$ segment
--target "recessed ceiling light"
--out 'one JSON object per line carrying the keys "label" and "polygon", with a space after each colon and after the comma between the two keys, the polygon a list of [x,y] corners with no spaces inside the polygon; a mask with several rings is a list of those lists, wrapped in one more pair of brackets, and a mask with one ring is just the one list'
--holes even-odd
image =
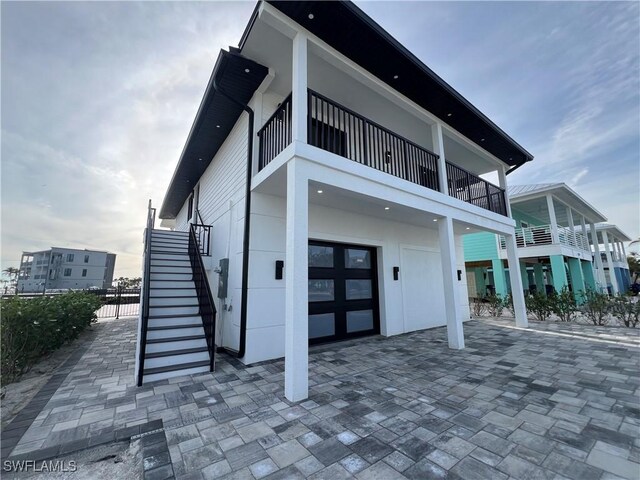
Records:
{"label": "recessed ceiling light", "polygon": [[481,138],[481,141],[484,142],[485,140],[485,138]]}
{"label": "recessed ceiling light", "polygon": [[216,128],[220,128],[220,125],[216,125]]}
{"label": "recessed ceiling light", "polygon": [[466,230],[470,230],[470,227],[466,227]]}
{"label": "recessed ceiling light", "polygon": [[313,18],[314,20],[314,15],[313,13],[309,13],[308,16],[308,18],[312,20]]}
{"label": "recessed ceiling light", "polygon": [[393,77],[394,79],[398,79],[400,77],[398,75],[394,75]]}
{"label": "recessed ceiling light", "polygon": [[439,220],[434,218],[433,221],[433,222],[437,222]]}
{"label": "recessed ceiling light", "polygon": [[385,210],[390,210],[390,207],[384,207]]}
{"label": "recessed ceiling light", "polygon": [[451,117],[452,115],[452,113],[448,113],[447,116],[447,117]]}
{"label": "recessed ceiling light", "polygon": [[318,195],[319,194],[322,194],[323,192],[323,190],[317,190]]}
{"label": "recessed ceiling light", "polygon": [[202,158],[197,159],[200,161],[202,161]]}
{"label": "recessed ceiling light", "polygon": [[244,71],[246,73],[250,73],[250,69],[249,68],[245,68]]}

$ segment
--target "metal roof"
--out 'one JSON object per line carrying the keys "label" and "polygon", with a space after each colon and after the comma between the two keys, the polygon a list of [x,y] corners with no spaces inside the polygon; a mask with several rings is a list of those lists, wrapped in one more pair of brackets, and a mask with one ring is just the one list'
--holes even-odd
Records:
{"label": "metal roof", "polygon": [[566,185],[563,183],[546,183],[544,184],[538,184],[516,185],[508,185],[508,194],[510,198],[517,198],[518,196],[529,195],[535,193],[540,193],[558,188]]}
{"label": "metal roof", "polygon": [[606,221],[607,218],[574,190],[564,183],[545,183],[542,184],[508,185],[507,190],[510,204],[516,204],[523,205],[537,199],[543,198],[543,194],[552,193],[560,201],[566,204],[570,204],[572,208],[590,218],[591,221],[598,222]]}
{"label": "metal roof", "polygon": [[595,227],[597,232],[605,231],[614,233],[615,237],[622,241],[631,241],[631,238],[622,231],[617,225],[605,223],[599,223],[595,225]]}
{"label": "metal roof", "polygon": [[243,111],[240,105],[230,100],[215,89],[214,84],[242,104],[246,104],[267,75],[269,69],[233,51],[221,50],[218,57],[184,148],[170,183],[159,214],[160,219],[175,218],[200,178],[227,137]]}

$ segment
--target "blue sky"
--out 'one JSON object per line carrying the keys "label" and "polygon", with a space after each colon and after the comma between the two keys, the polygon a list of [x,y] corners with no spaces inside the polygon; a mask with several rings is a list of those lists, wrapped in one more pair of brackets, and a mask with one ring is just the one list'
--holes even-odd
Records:
{"label": "blue sky", "polygon": [[[1,3],[2,24],[2,258],[2,268],[18,265],[21,251],[59,246],[104,249],[117,253],[116,275],[139,276],[142,235],[148,197],[159,206],[184,144],[219,49],[237,44],[255,3],[251,2],[37,3]],[[510,183],[566,182],[632,237],[640,236],[640,4],[631,2],[358,2],[359,6],[534,155],[535,160],[510,176]]]}

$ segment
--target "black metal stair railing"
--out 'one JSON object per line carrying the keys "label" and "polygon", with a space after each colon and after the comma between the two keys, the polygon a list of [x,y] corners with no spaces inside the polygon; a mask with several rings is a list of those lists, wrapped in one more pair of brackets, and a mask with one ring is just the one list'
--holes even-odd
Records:
{"label": "black metal stair railing", "polygon": [[[205,334],[210,360],[209,370],[213,373],[215,366],[215,339],[216,317],[217,313],[203,261],[203,255],[209,255],[210,225],[194,224],[190,224],[188,250],[192,270],[193,280],[198,300],[199,310]],[[206,240],[206,243],[199,243],[199,239]]]}
{"label": "black metal stair railing", "polygon": [[149,313],[150,280],[152,232],[154,227],[156,211],[152,206],[151,200],[148,201],[148,212],[147,223],[145,231],[143,253],[143,263],[144,267],[143,276],[143,285],[141,295],[141,325],[140,344],[138,362],[137,385],[141,386],[143,381],[144,367],[144,363],[146,348]]}

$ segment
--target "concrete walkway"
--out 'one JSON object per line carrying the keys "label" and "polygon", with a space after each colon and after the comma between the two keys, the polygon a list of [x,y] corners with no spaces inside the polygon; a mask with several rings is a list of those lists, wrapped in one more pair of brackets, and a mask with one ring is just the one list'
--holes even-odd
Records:
{"label": "concrete walkway", "polygon": [[466,350],[448,350],[445,330],[441,328],[389,338],[375,337],[310,349],[310,399],[294,405],[283,397],[283,361],[274,361],[246,368],[234,358],[220,357],[216,373],[177,378],[137,388],[133,382],[136,323],[133,319],[99,321],[96,339],[67,375],[18,442],[10,457],[34,455],[62,444],[107,437],[127,427],[153,425],[146,430],[162,426],[146,443],[160,442],[169,453],[150,455],[144,460],[146,478],[307,478],[412,479],[437,478],[569,478],[573,479],[640,478],[640,352],[637,331],[615,328],[533,323],[529,330],[513,329],[513,323],[503,320],[471,321],[465,324]]}

